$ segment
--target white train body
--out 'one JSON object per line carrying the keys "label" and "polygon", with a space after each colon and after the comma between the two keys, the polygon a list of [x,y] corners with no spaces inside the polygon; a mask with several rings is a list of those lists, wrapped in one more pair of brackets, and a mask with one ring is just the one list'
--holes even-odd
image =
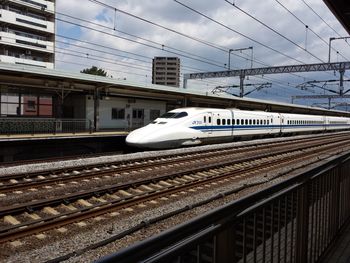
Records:
{"label": "white train body", "polygon": [[146,126],[131,132],[126,139],[127,144],[135,147],[159,149],[166,148],[175,148],[183,146],[198,145],[210,143],[227,142],[237,138],[246,137],[253,137],[311,132],[320,132],[330,130],[344,130],[350,128],[350,118],[325,116],[293,114],[278,113],[258,111],[246,111],[234,109],[192,108],[181,108],[170,111]]}

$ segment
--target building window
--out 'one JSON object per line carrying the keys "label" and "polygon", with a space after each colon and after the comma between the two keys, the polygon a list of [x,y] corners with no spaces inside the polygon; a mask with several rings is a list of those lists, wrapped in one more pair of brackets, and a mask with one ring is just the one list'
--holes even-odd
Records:
{"label": "building window", "polygon": [[35,110],[36,105],[36,101],[32,100],[28,100],[27,103],[28,110]]}
{"label": "building window", "polygon": [[42,24],[36,23],[31,21],[23,20],[25,19],[16,18],[16,21],[21,23],[25,23],[31,25],[43,28],[47,28],[47,26]]}
{"label": "building window", "polygon": [[112,119],[124,119],[125,117],[125,109],[116,108],[112,108]]}
{"label": "building window", "polygon": [[144,114],[144,110],[142,109],[133,109],[133,119],[143,119]]}
{"label": "building window", "polygon": [[20,40],[16,40],[16,43],[27,45],[28,45],[41,48],[47,48],[47,46],[45,45],[40,44],[36,43],[34,43],[26,41]]}

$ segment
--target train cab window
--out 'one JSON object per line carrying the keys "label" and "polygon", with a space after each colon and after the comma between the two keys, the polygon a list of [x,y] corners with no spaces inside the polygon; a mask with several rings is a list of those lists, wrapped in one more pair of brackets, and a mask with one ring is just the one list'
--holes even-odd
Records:
{"label": "train cab window", "polygon": [[217,125],[221,125],[221,119],[217,119]]}
{"label": "train cab window", "polygon": [[180,118],[188,116],[188,113],[186,112],[168,112],[164,114],[159,118]]}
{"label": "train cab window", "polygon": [[227,125],[231,125],[231,120],[229,119],[227,119]]}
{"label": "train cab window", "polygon": [[188,113],[186,112],[179,112],[181,113],[177,113],[174,117],[174,118],[178,118],[176,119],[188,116]]}
{"label": "train cab window", "polygon": [[226,119],[223,119],[222,121],[222,125],[226,125]]}

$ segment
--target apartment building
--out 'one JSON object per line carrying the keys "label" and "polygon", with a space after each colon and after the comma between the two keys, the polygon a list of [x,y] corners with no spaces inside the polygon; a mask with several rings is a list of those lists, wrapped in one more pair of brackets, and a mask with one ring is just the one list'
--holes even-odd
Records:
{"label": "apartment building", "polygon": [[0,0],[0,62],[29,65],[46,68],[54,68],[55,30],[55,0]]}
{"label": "apartment building", "polygon": [[176,57],[156,57],[153,59],[152,78],[152,83],[154,84],[158,84],[162,85],[179,87],[180,81],[180,59]]}

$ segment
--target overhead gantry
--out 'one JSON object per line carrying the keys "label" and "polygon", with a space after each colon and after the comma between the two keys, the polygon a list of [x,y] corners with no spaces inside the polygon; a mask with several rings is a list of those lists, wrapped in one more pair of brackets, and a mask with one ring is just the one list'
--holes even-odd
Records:
{"label": "overhead gantry", "polygon": [[343,90],[343,82],[345,70],[350,69],[350,62],[346,62],[328,63],[308,64],[296,65],[282,66],[268,67],[254,68],[234,70],[219,71],[213,72],[192,73],[184,74],[183,86],[186,90],[187,86],[187,81],[190,79],[200,79],[213,78],[236,77],[240,77],[240,97],[243,97],[244,91],[244,80],[246,76],[262,75],[275,74],[290,73],[305,72],[330,71],[339,71],[340,75],[340,90]]}

